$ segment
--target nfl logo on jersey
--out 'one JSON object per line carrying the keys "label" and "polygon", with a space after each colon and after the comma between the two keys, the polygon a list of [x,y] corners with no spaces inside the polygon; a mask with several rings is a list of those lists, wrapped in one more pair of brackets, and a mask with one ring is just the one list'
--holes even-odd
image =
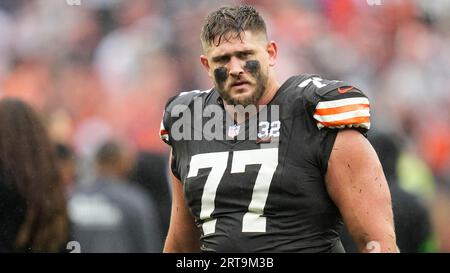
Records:
{"label": "nfl logo on jersey", "polygon": [[240,129],[240,125],[231,125],[228,129],[228,136],[232,138],[236,137],[239,133]]}

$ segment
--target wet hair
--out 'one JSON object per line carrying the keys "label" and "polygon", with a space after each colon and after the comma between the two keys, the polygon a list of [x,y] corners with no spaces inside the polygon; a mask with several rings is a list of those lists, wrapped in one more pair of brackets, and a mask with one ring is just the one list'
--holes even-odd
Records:
{"label": "wet hair", "polygon": [[[201,31],[201,39],[203,47],[211,45],[217,40],[216,45],[219,45],[222,39],[228,40],[231,38],[238,38],[242,39],[242,33],[247,30],[262,33],[267,36],[266,24],[258,12],[254,7],[246,5],[241,5],[232,7],[226,6],[212,12],[208,15]],[[231,33],[235,36],[230,36]]]}
{"label": "wet hair", "polygon": [[54,252],[62,250],[69,237],[69,223],[63,186],[56,160],[55,150],[44,125],[37,113],[27,104],[17,99],[0,99],[0,177],[7,188],[18,195],[25,210],[24,219],[17,233],[14,246],[16,251],[49,252]]}

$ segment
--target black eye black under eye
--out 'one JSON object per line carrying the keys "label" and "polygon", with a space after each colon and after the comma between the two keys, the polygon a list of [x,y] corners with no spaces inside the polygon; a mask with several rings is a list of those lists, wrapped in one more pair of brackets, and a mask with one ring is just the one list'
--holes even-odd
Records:
{"label": "black eye black under eye", "polygon": [[214,70],[214,76],[216,80],[219,84],[225,82],[228,76],[228,72],[227,68],[224,67],[220,67]]}
{"label": "black eye black under eye", "polygon": [[247,61],[244,67],[244,68],[252,74],[256,74],[260,69],[260,65],[259,61],[254,60],[251,60]]}

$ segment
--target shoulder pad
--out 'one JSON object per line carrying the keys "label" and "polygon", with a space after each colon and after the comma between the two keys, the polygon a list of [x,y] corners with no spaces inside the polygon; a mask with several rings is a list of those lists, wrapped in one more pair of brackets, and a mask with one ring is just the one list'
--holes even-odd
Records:
{"label": "shoulder pad", "polygon": [[176,105],[185,105],[187,106],[191,104],[195,98],[203,95],[204,94],[208,94],[213,89],[208,89],[210,90],[199,91],[201,90],[196,90],[184,92],[182,92],[175,96],[170,98],[166,104],[165,109],[166,112],[170,112],[171,109]]}
{"label": "shoulder pad", "polygon": [[309,102],[315,104],[320,100],[319,98],[340,87],[348,85],[342,81],[324,79],[317,75],[303,75],[300,80],[298,87],[302,89],[302,93]]}
{"label": "shoulder pad", "polygon": [[350,128],[355,127],[365,132],[370,129],[370,104],[366,95],[360,90],[350,84],[340,81],[331,81],[323,79],[317,76],[312,76],[303,80],[298,86],[304,89],[303,93],[306,99],[311,105],[312,115],[316,121],[318,129],[327,128]]}
{"label": "shoulder pad", "polygon": [[209,93],[213,89],[209,89],[204,91],[196,90],[186,92],[182,92],[179,94],[168,99],[168,101],[163,112],[163,115],[160,127],[160,131],[159,134],[161,139],[165,142],[170,145],[170,133],[168,129],[172,123],[170,114],[173,108],[178,105],[183,105],[187,107],[193,102],[195,98]]}

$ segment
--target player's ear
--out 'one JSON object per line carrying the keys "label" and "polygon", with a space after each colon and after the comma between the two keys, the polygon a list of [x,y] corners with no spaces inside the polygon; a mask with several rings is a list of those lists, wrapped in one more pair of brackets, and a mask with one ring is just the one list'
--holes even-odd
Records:
{"label": "player's ear", "polygon": [[277,52],[277,45],[275,41],[270,41],[267,45],[267,51],[269,55],[269,64],[270,66],[274,66],[276,64]]}
{"label": "player's ear", "polygon": [[201,55],[200,57],[200,61],[202,65],[206,70],[208,74],[209,77],[212,78],[211,70],[210,67],[209,62],[206,56],[205,55]]}

